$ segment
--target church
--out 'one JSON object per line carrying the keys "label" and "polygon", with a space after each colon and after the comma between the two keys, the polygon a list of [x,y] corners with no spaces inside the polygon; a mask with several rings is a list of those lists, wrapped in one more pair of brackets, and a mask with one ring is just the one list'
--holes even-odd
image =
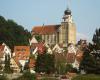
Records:
{"label": "church", "polygon": [[50,25],[35,26],[33,27],[32,32],[32,36],[41,36],[42,40],[43,41],[48,44],[52,45],[57,44],[65,44],[66,46],[70,43],[76,44],[76,26],[74,22],[72,17],[72,13],[70,9],[68,7],[64,12],[64,14],[62,18],[62,22],[60,24]]}

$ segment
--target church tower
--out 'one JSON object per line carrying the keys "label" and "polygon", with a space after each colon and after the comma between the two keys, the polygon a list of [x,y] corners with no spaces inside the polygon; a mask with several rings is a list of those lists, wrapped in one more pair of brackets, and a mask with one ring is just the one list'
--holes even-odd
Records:
{"label": "church tower", "polygon": [[59,43],[64,43],[66,46],[70,43],[76,44],[76,27],[74,22],[73,22],[71,10],[68,8],[64,11],[64,15],[62,19],[64,20],[61,22],[61,26],[59,30]]}
{"label": "church tower", "polygon": [[[41,36],[42,37],[42,41],[43,41],[48,44],[51,45],[53,44],[54,45],[58,43],[59,44],[64,44],[64,45],[66,48],[68,44],[71,43],[76,44],[76,27],[74,22],[72,18],[72,13],[70,9],[69,8],[68,6],[67,8],[64,12],[64,13],[61,24],[57,25],[58,24],[54,25],[48,25],[38,26],[34,26],[32,30],[32,35],[35,36]],[[70,0],[68,0],[67,4],[69,1]]]}

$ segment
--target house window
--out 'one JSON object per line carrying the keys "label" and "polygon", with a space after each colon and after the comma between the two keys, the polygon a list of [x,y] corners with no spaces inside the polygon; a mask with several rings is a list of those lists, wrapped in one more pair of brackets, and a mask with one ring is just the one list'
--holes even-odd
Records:
{"label": "house window", "polygon": [[24,49],[20,50],[23,51],[27,51]]}

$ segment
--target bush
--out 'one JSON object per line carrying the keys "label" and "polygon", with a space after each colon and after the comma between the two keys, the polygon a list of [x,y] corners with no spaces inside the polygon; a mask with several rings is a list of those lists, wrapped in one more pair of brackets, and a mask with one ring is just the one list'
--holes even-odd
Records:
{"label": "bush", "polygon": [[43,80],[58,80],[54,78],[42,78],[44,79],[40,79]]}
{"label": "bush", "polygon": [[0,80],[8,80],[6,76],[2,75],[1,77],[0,75]]}
{"label": "bush", "polygon": [[71,80],[100,80],[100,75],[99,75],[87,74],[89,75],[85,74],[87,75],[81,75],[77,76]]}
{"label": "bush", "polygon": [[31,74],[30,72],[25,72],[22,76],[16,79],[13,80],[36,80],[35,74]]}

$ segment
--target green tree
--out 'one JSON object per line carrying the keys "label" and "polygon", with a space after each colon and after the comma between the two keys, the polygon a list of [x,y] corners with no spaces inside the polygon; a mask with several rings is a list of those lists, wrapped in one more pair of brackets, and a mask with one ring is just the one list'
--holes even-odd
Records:
{"label": "green tree", "polygon": [[86,49],[84,52],[83,56],[83,60],[82,60],[80,65],[80,69],[85,71],[87,73],[94,73],[95,69],[95,62],[94,58],[90,53],[89,49]]}
{"label": "green tree", "polygon": [[0,75],[0,80],[8,80],[8,78],[6,76],[2,75],[1,77]]}
{"label": "green tree", "polygon": [[87,50],[86,48],[83,55],[83,59],[80,64],[80,69],[86,71],[84,72],[89,73],[100,74],[100,51],[98,50],[94,50],[96,48],[92,45],[91,45],[93,49],[92,51],[91,47],[90,46]]}
{"label": "green tree", "polygon": [[92,40],[95,45],[95,49],[98,50],[100,50],[100,28],[98,29],[96,29],[94,36],[93,34],[93,39]]}
{"label": "green tree", "polygon": [[93,39],[93,44],[89,43],[89,46],[84,50],[83,59],[80,64],[80,69],[82,69],[87,73],[89,73],[100,74],[100,29],[96,29],[94,36],[93,34],[93,38],[92,41]]}
{"label": "green tree", "polygon": [[12,79],[15,80],[36,80],[35,74],[32,74],[28,71],[26,72],[21,76],[16,79]]}
{"label": "green tree", "polygon": [[2,70],[2,65],[0,63],[0,70]]}
{"label": "green tree", "polygon": [[59,63],[58,66],[57,70],[58,68],[58,73],[61,74],[65,74],[66,72],[66,65],[64,63]]}
{"label": "green tree", "polygon": [[40,35],[36,35],[35,37],[38,42],[41,42],[42,40],[42,36]]}
{"label": "green tree", "polygon": [[29,39],[31,36],[30,32],[22,27],[22,26],[17,24],[17,23],[12,20],[6,20],[4,17],[0,16],[0,44],[4,43],[2,42],[6,43],[13,51],[13,47],[16,45],[28,45],[29,43]]}
{"label": "green tree", "polygon": [[35,67],[36,72],[40,72],[38,73],[43,72],[50,74],[48,73],[53,73],[54,71],[54,55],[48,54],[39,54],[36,61],[36,69]]}
{"label": "green tree", "polygon": [[66,53],[62,53],[62,54],[55,53],[54,56],[55,54],[55,63],[56,73],[59,74],[65,74],[66,72]]}
{"label": "green tree", "polygon": [[66,67],[66,73],[69,72],[71,72],[73,68],[71,64],[67,64]]}

